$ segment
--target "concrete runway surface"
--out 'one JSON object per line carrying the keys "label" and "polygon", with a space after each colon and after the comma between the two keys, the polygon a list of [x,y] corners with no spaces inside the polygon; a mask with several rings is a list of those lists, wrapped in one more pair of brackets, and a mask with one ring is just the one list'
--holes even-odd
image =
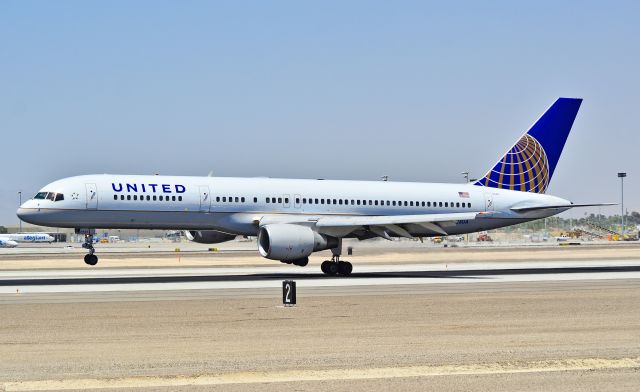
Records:
{"label": "concrete runway surface", "polygon": [[[223,256],[224,261],[180,267],[172,255],[157,255],[153,265],[142,268],[119,255],[99,268],[85,268],[79,260],[60,259],[43,267],[38,260],[26,261],[21,269],[13,259],[0,257],[0,390],[140,390],[183,391],[226,390],[397,390],[620,391],[637,391],[640,384],[640,252],[637,248],[594,250],[595,257],[585,257],[585,248],[532,255],[530,250],[500,250],[508,256],[479,258],[464,250],[450,250],[446,257],[416,249],[377,254],[372,263],[351,258],[355,271],[351,278],[326,277],[319,274],[316,257],[306,269],[272,263],[250,255]],[[298,282],[298,306],[285,308],[281,304],[281,281],[290,278]]]}

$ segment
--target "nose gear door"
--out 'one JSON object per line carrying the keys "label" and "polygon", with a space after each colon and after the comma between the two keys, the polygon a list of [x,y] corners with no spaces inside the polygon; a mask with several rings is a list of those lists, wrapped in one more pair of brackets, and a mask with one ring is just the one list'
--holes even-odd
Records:
{"label": "nose gear door", "polygon": [[87,183],[86,185],[85,183],[86,191],[86,208],[94,210],[97,209],[98,205],[97,188],[95,183]]}

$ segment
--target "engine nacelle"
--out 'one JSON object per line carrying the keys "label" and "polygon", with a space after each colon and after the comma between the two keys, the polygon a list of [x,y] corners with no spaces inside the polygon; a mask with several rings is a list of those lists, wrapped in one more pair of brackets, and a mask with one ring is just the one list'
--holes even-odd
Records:
{"label": "engine nacelle", "polygon": [[292,224],[269,224],[260,228],[258,236],[258,246],[260,254],[265,258],[282,261],[297,260],[307,257],[313,252],[332,248],[338,246],[338,239],[320,234],[316,232],[307,226]]}
{"label": "engine nacelle", "polygon": [[186,238],[191,241],[198,243],[207,244],[213,244],[220,243],[228,241],[235,239],[235,235],[224,233],[212,230],[204,230],[200,231],[185,231],[184,233]]}

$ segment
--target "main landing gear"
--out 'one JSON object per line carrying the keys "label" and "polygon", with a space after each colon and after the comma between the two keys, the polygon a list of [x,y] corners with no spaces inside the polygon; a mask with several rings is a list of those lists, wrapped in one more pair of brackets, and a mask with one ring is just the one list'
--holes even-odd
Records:
{"label": "main landing gear", "polygon": [[97,264],[98,260],[98,257],[93,253],[95,253],[95,249],[93,246],[93,234],[85,234],[85,240],[83,244],[82,243],[82,247],[86,249],[90,252],[84,256],[84,259],[85,263],[92,266]]}
{"label": "main landing gear", "polygon": [[331,260],[326,260],[321,264],[321,268],[322,272],[328,275],[338,275],[348,276],[352,273],[353,267],[351,263],[347,261],[341,261],[340,257],[342,250],[342,239],[340,239],[338,244],[339,245],[331,249],[333,255]]}

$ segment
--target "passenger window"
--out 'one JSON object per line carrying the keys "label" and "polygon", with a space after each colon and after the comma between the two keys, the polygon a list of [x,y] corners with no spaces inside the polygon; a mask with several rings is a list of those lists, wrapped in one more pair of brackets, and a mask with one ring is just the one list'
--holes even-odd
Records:
{"label": "passenger window", "polygon": [[178,196],[178,201],[182,201],[182,196]]}
{"label": "passenger window", "polygon": [[176,201],[176,196],[172,196],[171,200],[172,198],[172,201]]}
{"label": "passenger window", "polygon": [[131,200],[131,195],[127,195],[127,200]]}
{"label": "passenger window", "polygon": [[288,204],[289,202],[289,198],[285,198],[285,204]]}
{"label": "passenger window", "polygon": [[163,201],[163,196],[161,196],[163,195],[159,196],[159,201]]}
{"label": "passenger window", "polygon": [[278,203],[282,203],[282,198],[278,198]]}
{"label": "passenger window", "polygon": [[343,204],[343,200],[341,199],[339,199],[339,204],[342,205]]}
{"label": "passenger window", "polygon": [[426,204],[423,200],[421,203],[422,208],[423,207],[427,206],[426,205]]}
{"label": "passenger window", "polygon": [[307,199],[305,198],[302,199],[302,204],[306,204],[307,203]]}
{"label": "passenger window", "polygon": [[258,200],[257,197],[254,197],[253,200],[254,203],[257,203]]}
{"label": "passenger window", "polygon": [[448,207],[448,202],[445,202],[444,205],[446,207]]}
{"label": "passenger window", "polygon": [[404,206],[408,206],[408,202],[406,201],[404,201]]}
{"label": "passenger window", "polygon": [[319,200],[320,199],[315,198],[317,199],[313,199],[315,200],[315,203],[313,204],[318,204]]}
{"label": "passenger window", "polygon": [[460,207],[460,203],[458,203],[460,202],[456,203],[456,207]]}
{"label": "passenger window", "polygon": [[325,200],[324,199],[320,199],[322,205],[326,204],[325,203]]}
{"label": "passenger window", "polygon": [[137,201],[137,195],[133,195],[133,200]]}
{"label": "passenger window", "polygon": [[270,199],[268,196],[266,199],[266,203],[270,203]]}
{"label": "passenger window", "polygon": [[337,199],[333,199],[333,203],[331,204],[335,204],[333,205],[337,204]]}
{"label": "passenger window", "polygon": [[367,204],[372,205],[372,200],[367,201],[370,202]]}
{"label": "passenger window", "polygon": [[156,201],[157,200],[157,196],[155,194],[153,197],[153,201]]}
{"label": "passenger window", "polygon": [[146,198],[147,201],[151,200],[150,199],[150,195],[147,195]]}
{"label": "passenger window", "polygon": [[471,203],[468,203],[467,206],[469,208],[471,208]]}
{"label": "passenger window", "polygon": [[443,203],[441,202],[439,202],[439,207],[443,207]]}
{"label": "passenger window", "polygon": [[118,195],[114,195],[114,200],[118,200]]}
{"label": "passenger window", "polygon": [[239,201],[239,197],[235,197],[235,202],[238,203]]}

